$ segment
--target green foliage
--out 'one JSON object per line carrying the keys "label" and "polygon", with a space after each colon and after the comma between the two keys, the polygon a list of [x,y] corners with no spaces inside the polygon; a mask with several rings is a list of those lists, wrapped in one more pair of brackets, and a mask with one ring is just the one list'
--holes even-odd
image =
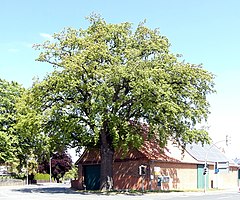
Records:
{"label": "green foliage", "polygon": [[[54,153],[51,158],[51,174],[53,178],[59,182],[59,181],[65,174],[67,172],[72,169],[72,163],[71,156],[64,151],[62,152]],[[42,173],[50,173],[50,160],[45,160],[41,162],[40,162],[38,166],[38,171]]]}
{"label": "green foliage", "polygon": [[[2,162],[6,163],[11,166],[16,166],[16,162],[18,162],[18,156],[21,151],[20,144],[20,138],[17,131],[15,127],[15,125],[17,121],[17,115],[16,104],[18,100],[21,96],[24,90],[18,83],[14,82],[8,82],[5,80],[0,79],[0,162]],[[14,171],[14,169],[11,170]]]}
{"label": "green foliage", "polygon": [[21,99],[17,102],[16,106],[17,110],[17,121],[16,126],[15,126],[18,132],[21,137],[21,144],[22,155],[21,159],[24,160],[22,164],[26,163],[26,159],[28,161],[30,154],[32,159],[37,159],[39,163],[40,161],[44,159],[49,158],[49,147],[48,137],[44,134],[43,133],[41,122],[42,121],[41,114],[38,114],[39,110],[37,107],[37,105],[33,108],[27,104],[33,100],[32,93],[30,93],[30,90],[25,90],[21,97]]}
{"label": "green foliage", "polygon": [[64,180],[72,180],[77,178],[78,176],[78,168],[75,166],[74,166],[71,168],[72,169],[65,173],[65,175],[63,177]]}
{"label": "green foliage", "polygon": [[[107,186],[107,177],[112,177],[112,156],[115,149],[121,148],[126,150],[130,147],[139,148],[145,139],[154,138],[163,148],[169,139],[184,147],[186,143],[199,142],[208,142],[210,139],[206,130],[196,128],[202,121],[206,120],[209,113],[209,104],[206,96],[214,92],[214,75],[204,70],[202,66],[179,61],[178,56],[171,53],[169,49],[170,44],[167,38],[161,35],[157,29],[153,30],[146,27],[144,23],[140,23],[137,28],[133,29],[131,23],[108,24],[100,17],[93,15],[89,17],[90,26],[86,30],[69,28],[53,35],[54,40],[34,46],[41,52],[37,60],[53,65],[54,71],[46,76],[43,81],[36,81],[31,89],[27,90],[18,105],[19,114],[17,127],[23,136],[29,140],[27,143],[34,154],[47,153],[47,149],[56,150],[62,150],[68,147],[97,147],[101,149],[101,189]],[[144,128],[143,123],[148,127]]]}
{"label": "green foliage", "polygon": [[[27,170],[28,174],[33,174],[33,175],[37,173],[38,165],[37,161],[34,159],[30,159],[29,157],[27,164]],[[34,154],[33,158],[35,156]]]}
{"label": "green foliage", "polygon": [[27,105],[31,112],[26,116],[25,123],[36,131],[46,133],[50,138],[50,143],[58,146],[98,146],[103,132],[107,132],[108,144],[114,148],[128,148],[129,146],[140,147],[144,139],[137,126],[129,126],[129,120],[137,123],[144,122],[149,125],[148,134],[155,137],[163,147],[169,139],[174,141],[183,146],[187,143],[210,141],[206,131],[197,129],[196,125],[207,119],[209,112],[209,104],[206,97],[214,91],[214,76],[200,66],[179,61],[176,55],[169,52],[170,45],[168,39],[160,34],[158,30],[151,30],[141,23],[134,31],[130,23],[108,24],[100,17],[89,16],[90,25],[86,30],[69,28],[53,35],[54,41],[49,41],[34,47],[42,51],[37,61],[49,63],[55,67],[54,72],[45,77],[44,81],[36,81],[28,95]]}
{"label": "green foliage", "polygon": [[38,173],[34,175],[34,180],[44,180],[49,181],[50,179],[50,175],[48,174]]}
{"label": "green foliage", "polygon": [[43,155],[43,147],[41,147],[41,154],[40,150],[36,151],[37,147],[44,145],[44,137],[34,133],[39,131],[31,132],[34,130],[28,128],[29,122],[25,121],[27,116],[29,121],[34,120],[28,115],[37,116],[32,114],[29,110],[23,110],[26,108],[24,100],[28,92],[22,86],[15,82],[10,82],[0,79],[0,139],[0,161],[8,165],[9,167],[9,172],[16,174],[27,168],[29,173],[36,173],[35,171],[37,167],[36,158],[37,153]]}

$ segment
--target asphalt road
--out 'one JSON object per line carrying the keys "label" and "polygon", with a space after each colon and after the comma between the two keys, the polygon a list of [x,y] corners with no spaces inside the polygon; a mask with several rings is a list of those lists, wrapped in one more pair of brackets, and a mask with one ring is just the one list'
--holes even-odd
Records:
{"label": "asphalt road", "polygon": [[118,200],[128,199],[133,200],[171,200],[175,199],[180,200],[240,200],[240,193],[236,190],[235,190],[208,192],[205,194],[201,192],[195,192],[191,193],[191,192],[168,193],[146,194],[143,195],[139,194],[138,195],[128,194],[130,195],[122,194],[113,195],[115,194],[108,195],[98,194],[87,194],[81,193],[71,190],[69,185],[63,184],[46,184],[44,185],[27,186],[15,187],[0,187],[0,200],[78,200],[111,200],[109,199]]}

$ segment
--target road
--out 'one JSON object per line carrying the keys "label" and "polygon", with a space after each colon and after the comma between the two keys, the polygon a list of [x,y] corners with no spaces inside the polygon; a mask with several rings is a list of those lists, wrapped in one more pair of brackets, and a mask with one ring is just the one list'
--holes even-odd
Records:
{"label": "road", "polygon": [[146,194],[142,195],[138,194],[138,195],[131,194],[127,195],[119,194],[116,195],[112,194],[108,195],[98,194],[87,194],[77,192],[70,189],[69,185],[63,184],[47,184],[43,185],[10,187],[0,187],[0,200],[60,200],[78,200],[76,199],[85,200],[112,200],[110,199],[119,200],[127,199],[132,200],[171,200],[175,199],[180,200],[240,200],[240,193],[236,190],[208,192],[205,194],[200,192],[196,192],[190,193],[192,192],[158,193]]}

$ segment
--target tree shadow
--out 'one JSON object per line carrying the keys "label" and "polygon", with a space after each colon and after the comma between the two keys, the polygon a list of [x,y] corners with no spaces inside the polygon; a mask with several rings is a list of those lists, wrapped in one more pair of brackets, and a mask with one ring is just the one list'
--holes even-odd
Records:
{"label": "tree shadow", "polygon": [[11,190],[14,192],[31,193],[38,193],[55,194],[80,194],[76,191],[71,189],[72,188],[62,187],[29,187],[29,188],[13,189]]}
{"label": "tree shadow", "polygon": [[54,187],[55,186],[51,187],[47,186],[46,187],[42,186],[37,186],[33,187],[30,187],[17,189],[13,189],[10,191],[15,192],[19,192],[27,194],[27,193],[36,194],[40,193],[43,194],[48,194],[52,195],[57,194],[65,194],[82,195],[98,195],[96,196],[103,195],[111,195],[113,194],[109,192],[95,191],[85,191],[83,190],[81,191],[66,187],[58,187],[60,186]]}

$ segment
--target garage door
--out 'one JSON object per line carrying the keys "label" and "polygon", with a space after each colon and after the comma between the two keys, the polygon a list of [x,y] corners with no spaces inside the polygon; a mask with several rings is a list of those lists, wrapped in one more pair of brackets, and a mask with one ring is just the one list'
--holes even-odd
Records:
{"label": "garage door", "polygon": [[[204,170],[204,166],[205,165],[202,164],[198,165],[197,170],[198,174],[197,172],[197,188],[199,189],[203,189],[205,184],[205,178],[203,174]],[[208,188],[209,176],[207,172],[206,177],[206,188]]]}
{"label": "garage door", "polygon": [[84,178],[87,191],[88,190],[99,190],[100,188],[100,165],[86,165],[88,166],[84,166]]}

